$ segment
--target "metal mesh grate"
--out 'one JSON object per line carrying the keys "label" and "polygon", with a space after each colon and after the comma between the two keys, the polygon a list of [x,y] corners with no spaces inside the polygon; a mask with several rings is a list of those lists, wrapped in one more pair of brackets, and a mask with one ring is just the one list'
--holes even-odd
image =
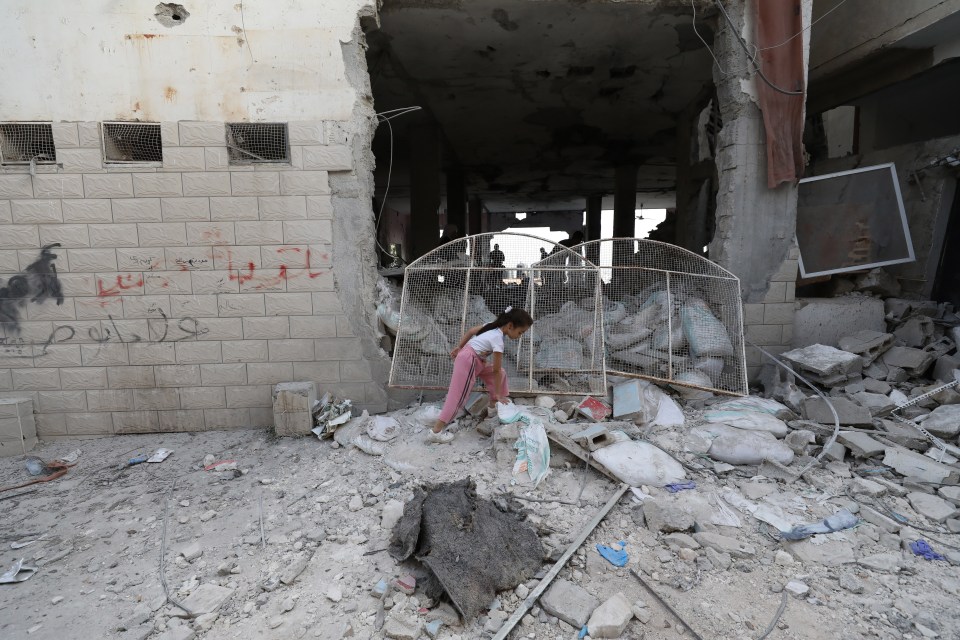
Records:
{"label": "metal mesh grate", "polygon": [[230,164],[289,163],[290,159],[287,123],[227,123],[226,128],[227,144]]}
{"label": "metal mesh grate", "polygon": [[47,123],[2,123],[0,127],[0,160],[4,164],[52,164],[56,162],[56,153],[51,124]]}
{"label": "metal mesh grate", "polygon": [[[405,272],[400,318],[389,383],[394,387],[443,390],[449,386],[454,364],[449,354],[468,328],[490,322],[508,306],[528,310],[535,323],[518,341],[506,340],[503,362],[511,392],[565,394],[606,394],[603,355],[602,309],[597,268],[569,249],[534,236],[509,233],[489,233],[452,241],[410,264]],[[541,248],[550,255],[541,261]]]}
{"label": "metal mesh grate", "polygon": [[572,248],[596,262],[599,267],[604,313],[606,369],[609,374],[646,378],[692,387],[739,395],[747,394],[747,386],[739,280],[732,274],[703,257],[676,246],[654,241],[629,238],[591,241]]}
{"label": "metal mesh grate", "polygon": [[159,123],[104,122],[101,127],[104,158],[105,163],[112,164],[139,163],[162,163],[162,151],[161,128]]}

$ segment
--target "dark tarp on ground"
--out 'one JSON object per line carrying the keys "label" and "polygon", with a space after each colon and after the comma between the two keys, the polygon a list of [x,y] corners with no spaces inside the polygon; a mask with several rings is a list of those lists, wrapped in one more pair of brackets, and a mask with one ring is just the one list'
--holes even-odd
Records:
{"label": "dark tarp on ground", "polygon": [[389,552],[399,562],[415,556],[430,572],[427,580],[420,582],[424,592],[430,598],[437,599],[446,594],[465,620],[474,619],[491,604],[498,591],[513,588],[532,577],[540,568],[543,560],[543,549],[536,531],[516,513],[504,513],[489,501],[477,497],[474,482],[469,478],[457,482],[442,484],[415,492],[414,498],[405,505],[403,516],[394,529]]}
{"label": "dark tarp on ground", "polygon": [[[760,51],[758,62],[763,73],[771,83],[787,91],[805,91],[805,79],[803,49],[804,35],[799,35],[784,44],[780,45],[803,29],[801,0],[762,0],[757,3],[757,45]],[[803,175],[804,163],[802,140],[805,95],[787,95],[774,89],[757,76],[756,81],[766,134],[768,188],[775,188],[783,182],[795,182]]]}

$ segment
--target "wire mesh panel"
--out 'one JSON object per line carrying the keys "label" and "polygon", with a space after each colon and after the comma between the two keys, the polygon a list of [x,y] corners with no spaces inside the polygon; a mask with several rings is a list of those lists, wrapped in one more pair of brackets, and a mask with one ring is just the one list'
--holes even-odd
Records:
{"label": "wire mesh panel", "polygon": [[163,158],[162,153],[161,127],[159,123],[107,122],[103,122],[101,126],[104,160],[108,164],[147,163],[161,163]]}
{"label": "wire mesh panel", "polygon": [[287,123],[227,123],[226,128],[226,140],[230,164],[235,165],[269,163],[290,163],[288,131]]}
{"label": "wire mesh panel", "polygon": [[51,124],[47,123],[29,123],[17,122],[0,124],[0,161],[4,164],[51,164],[56,162],[56,153]]}
{"label": "wire mesh panel", "polygon": [[[527,309],[535,323],[518,341],[506,339],[503,363],[511,392],[584,395],[605,392],[602,338],[602,308],[595,303],[599,300],[599,279],[596,267],[571,250],[531,235],[492,232],[451,241],[410,264],[405,271],[400,317],[389,383],[396,388],[447,389],[454,369],[450,353],[468,329],[491,322],[508,307]],[[557,317],[566,304],[578,308],[577,315]]]}
{"label": "wire mesh panel", "polygon": [[747,394],[747,386],[739,280],[731,273],[703,257],[679,247],[655,241],[625,238],[591,241],[572,248],[597,261],[601,283],[607,372],[616,375],[647,378],[687,386],[740,395]]}

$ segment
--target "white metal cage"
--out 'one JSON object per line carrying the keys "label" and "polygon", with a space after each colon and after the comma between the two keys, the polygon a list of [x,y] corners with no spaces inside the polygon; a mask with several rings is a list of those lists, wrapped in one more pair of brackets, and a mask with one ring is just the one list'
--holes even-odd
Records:
{"label": "white metal cage", "polygon": [[411,263],[406,269],[399,320],[390,375],[391,387],[440,390],[448,388],[454,366],[450,353],[467,329],[493,321],[506,307],[523,308],[533,316],[534,324],[518,341],[506,340],[503,362],[511,392],[569,395],[604,394],[606,389],[599,271],[575,251],[535,236],[512,233],[486,233],[451,241]]}
{"label": "white metal cage", "polygon": [[743,334],[742,303],[738,278],[712,261],[678,246],[650,240],[624,238],[590,241],[572,248],[598,266],[604,311],[606,370],[609,374],[643,378],[728,394],[743,395],[748,392]]}

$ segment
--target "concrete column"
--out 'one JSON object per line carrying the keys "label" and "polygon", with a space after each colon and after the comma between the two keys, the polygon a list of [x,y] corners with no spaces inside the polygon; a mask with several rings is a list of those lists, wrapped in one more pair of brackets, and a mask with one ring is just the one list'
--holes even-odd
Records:
{"label": "concrete column", "polygon": [[481,221],[483,208],[481,200],[476,196],[472,196],[469,201],[469,206],[468,235],[476,235],[481,233]]}
{"label": "concrete column", "polygon": [[636,216],[637,168],[636,164],[625,164],[616,167],[615,180],[614,207],[613,236],[617,238],[633,238],[635,233]]}
{"label": "concrete column", "polygon": [[458,165],[450,166],[446,173],[447,224],[456,225],[460,236],[467,234],[467,204],[465,175],[462,168]]}
{"label": "concrete column", "polygon": [[438,128],[430,123],[410,129],[410,170],[411,246],[410,256],[412,260],[422,256],[438,246],[440,229],[438,216],[440,205],[440,138]]}
{"label": "concrete column", "polygon": [[[601,239],[601,228],[602,194],[592,194],[586,198],[586,240],[591,241]],[[593,245],[588,250],[586,257],[592,263],[597,264],[599,260],[599,246]]]}
{"label": "concrete column", "polygon": [[[794,287],[798,254],[795,239],[797,200],[797,185],[785,184],[775,189],[768,189],[764,129],[761,113],[755,101],[747,92],[755,81],[751,70],[721,75],[715,67],[714,76],[723,126],[718,135],[718,189],[716,201],[716,231],[710,246],[710,258],[739,276],[744,303],[745,338],[775,354],[787,350],[792,340],[795,297]],[[717,30],[713,51],[724,69],[744,69],[744,53],[733,32],[725,26]],[[743,37],[753,45],[753,29],[742,29],[746,0],[733,0],[725,5]],[[763,362],[760,353],[747,344],[748,376],[755,378]],[[808,24],[813,0],[803,0],[804,24]],[[805,32],[805,49],[808,45],[809,32]]]}

